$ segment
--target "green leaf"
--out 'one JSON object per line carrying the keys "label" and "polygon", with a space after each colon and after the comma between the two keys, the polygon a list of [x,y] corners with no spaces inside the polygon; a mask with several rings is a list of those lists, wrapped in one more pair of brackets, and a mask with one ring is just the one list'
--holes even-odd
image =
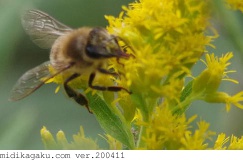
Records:
{"label": "green leaf", "polygon": [[132,94],[131,97],[133,101],[133,103],[134,101],[140,110],[142,114],[143,118],[143,119],[145,122],[148,121],[150,113],[146,104],[146,102],[142,95],[140,94]]}
{"label": "green leaf", "polygon": [[191,81],[186,85],[181,94],[180,101],[182,102],[190,95],[192,91],[192,87],[193,83],[194,80]]}
{"label": "green leaf", "polygon": [[174,108],[172,112],[175,114],[179,114],[179,115],[185,112],[188,108],[191,103],[191,101],[190,97],[192,92],[192,88],[194,80],[193,80],[189,82],[182,91],[181,93],[180,102],[181,102],[180,105],[178,105]]}
{"label": "green leaf", "polygon": [[87,95],[87,99],[88,97],[90,103],[89,106],[92,111],[95,115],[99,123],[106,133],[110,135],[121,142],[125,145],[132,149],[134,148],[134,143],[133,136],[131,132],[131,128],[129,124],[126,123],[125,119],[122,115],[117,113],[114,109],[106,104],[99,95],[95,94],[96,95],[91,95],[91,93],[88,93]]}

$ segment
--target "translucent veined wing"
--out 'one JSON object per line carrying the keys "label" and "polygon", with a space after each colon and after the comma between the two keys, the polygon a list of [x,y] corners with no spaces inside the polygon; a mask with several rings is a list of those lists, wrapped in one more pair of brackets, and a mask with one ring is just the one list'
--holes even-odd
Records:
{"label": "translucent veined wing", "polygon": [[39,88],[49,80],[58,74],[71,67],[72,65],[65,67],[61,70],[53,74],[52,75],[49,71],[49,67],[50,63],[51,62],[47,61],[36,67],[32,69],[31,69],[25,73],[20,77],[15,85],[12,90],[10,96],[9,100],[14,101],[16,101],[24,98],[32,93]]}
{"label": "translucent veined wing", "polygon": [[48,67],[50,64],[49,60],[48,62],[44,62],[44,63],[30,70],[25,73],[20,77],[15,85],[12,90],[10,96],[9,100],[14,101],[20,100],[21,99],[27,96],[36,90],[40,87],[45,83],[42,79],[44,78],[51,79],[47,77],[52,77],[52,76],[49,71]]}
{"label": "translucent veined wing", "polygon": [[29,10],[23,14],[21,21],[24,28],[28,35],[31,37],[32,41],[40,47],[45,49],[47,48],[51,48],[52,45],[56,39],[60,36],[72,31],[73,30],[69,27],[59,22],[47,14],[41,11],[37,10]]}

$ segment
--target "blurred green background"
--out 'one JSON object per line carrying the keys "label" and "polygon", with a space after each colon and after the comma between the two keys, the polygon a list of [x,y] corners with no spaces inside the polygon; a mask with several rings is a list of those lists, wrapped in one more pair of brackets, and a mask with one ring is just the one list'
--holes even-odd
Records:
{"label": "blurred green background", "polygon": [[[94,116],[88,113],[84,107],[81,107],[74,102],[68,99],[63,90],[54,95],[55,84],[46,85],[41,88],[30,96],[18,102],[9,102],[8,98],[12,87],[20,76],[26,71],[48,60],[49,50],[44,50],[37,47],[23,31],[20,21],[20,12],[29,8],[36,8],[49,14],[70,27],[77,28],[81,26],[106,26],[107,22],[103,15],[111,15],[118,16],[122,5],[126,5],[133,0],[53,0],[49,1],[37,0],[0,0],[0,149],[43,149],[39,131],[45,125],[53,134],[60,130],[64,131],[69,140],[71,140],[72,135],[77,133],[81,124],[84,128],[85,134],[93,138],[98,140],[102,147],[106,147],[103,141],[98,135],[103,133]],[[236,85],[229,82],[224,82],[221,87],[220,90],[233,94],[243,90],[242,62],[243,60],[243,18],[242,13],[235,11],[227,11],[219,2],[219,0],[215,0],[215,16],[212,20],[219,32],[220,36],[214,43],[217,48],[209,51],[219,55],[233,50],[235,57],[231,60],[232,65],[229,67],[238,71],[230,76],[240,81],[240,85]],[[239,136],[243,134],[243,111],[235,107],[227,114],[223,104],[208,104],[197,100],[187,112],[188,116],[198,114],[199,118],[211,123],[210,129],[219,132],[225,132],[229,135],[234,134]],[[193,68],[194,75],[198,75],[203,68],[204,70],[204,65],[200,62]]]}

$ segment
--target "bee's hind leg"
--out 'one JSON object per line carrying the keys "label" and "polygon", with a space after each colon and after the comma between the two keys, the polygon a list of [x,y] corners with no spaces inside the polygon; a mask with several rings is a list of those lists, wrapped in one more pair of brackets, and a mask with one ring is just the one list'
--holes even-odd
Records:
{"label": "bee's hind leg", "polygon": [[89,112],[92,113],[92,112],[89,107],[88,105],[88,101],[85,96],[80,93],[79,93],[69,86],[68,83],[72,80],[80,76],[81,75],[76,73],[74,74],[67,79],[65,80],[64,84],[64,88],[68,96],[73,99],[79,104],[86,107]]}

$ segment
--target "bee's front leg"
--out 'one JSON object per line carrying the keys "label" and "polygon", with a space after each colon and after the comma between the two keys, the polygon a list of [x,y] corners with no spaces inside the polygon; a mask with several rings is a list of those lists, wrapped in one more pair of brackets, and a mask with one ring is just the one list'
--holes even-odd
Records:
{"label": "bee's front leg", "polygon": [[85,96],[80,93],[79,93],[69,86],[68,83],[72,80],[80,76],[81,75],[76,73],[74,74],[67,79],[65,80],[64,84],[64,88],[68,96],[73,99],[79,104],[86,107],[89,112],[92,113],[92,112],[89,107],[88,105],[88,101]]}
{"label": "bee's front leg", "polygon": [[111,75],[115,77],[119,77],[119,74],[117,73],[111,72],[107,70],[102,68],[98,68],[98,71],[101,73]]}
{"label": "bee's front leg", "polygon": [[124,74],[120,72],[116,73],[115,72],[111,72],[108,70],[102,68],[98,68],[98,71],[103,74],[106,74],[114,76],[116,78],[120,78],[121,75],[124,76]]}
{"label": "bee's front leg", "polygon": [[108,87],[104,86],[95,86],[92,84],[96,74],[95,73],[91,73],[89,78],[89,82],[88,83],[90,88],[103,91],[110,91],[117,92],[123,90],[130,94],[133,93],[129,91],[125,88],[118,86],[106,86]]}

